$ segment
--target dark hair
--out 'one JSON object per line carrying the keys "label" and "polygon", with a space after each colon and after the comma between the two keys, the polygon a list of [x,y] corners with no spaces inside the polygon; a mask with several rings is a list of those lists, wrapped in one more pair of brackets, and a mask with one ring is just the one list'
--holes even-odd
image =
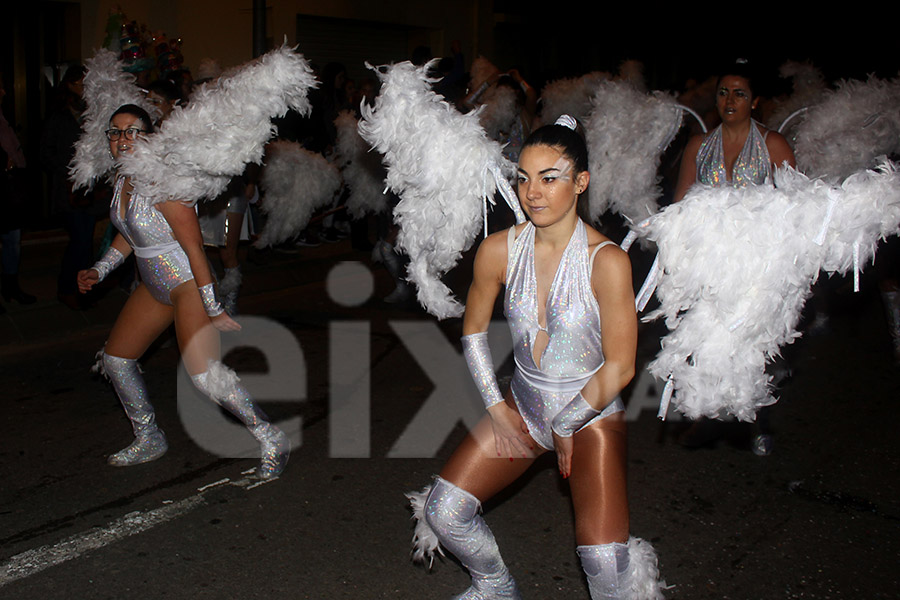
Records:
{"label": "dark hair", "polygon": [[755,69],[749,60],[744,59],[738,59],[724,64],[719,68],[716,84],[717,91],[722,81],[726,76],[735,76],[743,78],[747,81],[751,95],[754,99],[758,95],[757,82],[757,74]]}
{"label": "dark hair", "polygon": [[523,144],[522,150],[530,146],[544,145],[561,149],[563,155],[573,162],[577,174],[588,170],[588,152],[584,136],[577,130],[573,130],[563,125],[552,124],[540,127],[530,134]]}
{"label": "dark hair", "polygon": [[147,133],[154,133],[153,122],[148,112],[139,106],[132,104],[127,104],[119,107],[110,117],[110,121],[115,117],[121,114],[126,114],[134,116],[141,120]]}
{"label": "dark hair", "polygon": [[178,89],[173,82],[166,79],[160,79],[150,83],[147,87],[147,91],[156,93],[167,101],[175,101],[181,99],[181,95]]}

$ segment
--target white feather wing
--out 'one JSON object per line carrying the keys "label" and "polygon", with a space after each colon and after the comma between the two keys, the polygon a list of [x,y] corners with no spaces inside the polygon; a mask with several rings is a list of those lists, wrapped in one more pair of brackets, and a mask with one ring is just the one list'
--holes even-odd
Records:
{"label": "white feather wing", "polygon": [[122,172],[131,177],[137,192],[158,202],[176,199],[193,203],[199,200],[216,198],[225,189],[231,177],[241,174],[248,162],[260,163],[266,142],[275,134],[271,119],[282,116],[291,108],[304,115],[309,112],[308,90],[316,85],[313,73],[306,60],[292,48],[283,46],[223,75],[198,89],[185,109],[176,109],[163,124],[160,131],[136,146],[133,155],[122,161]]}

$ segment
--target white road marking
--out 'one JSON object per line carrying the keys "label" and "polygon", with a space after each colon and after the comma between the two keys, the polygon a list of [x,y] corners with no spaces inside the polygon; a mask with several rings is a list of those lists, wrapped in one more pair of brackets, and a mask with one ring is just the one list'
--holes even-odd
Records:
{"label": "white road marking", "polygon": [[178,501],[166,500],[162,501],[163,506],[152,510],[131,512],[104,527],[73,535],[54,544],[49,544],[17,554],[0,566],[0,587],[17,580],[29,577],[50,567],[58,565],[78,557],[90,551],[102,548],[124,538],[141,533],[185,514],[205,504],[204,493],[210,489],[227,484],[249,490],[260,485],[277,479],[252,484],[247,478],[234,481],[226,478],[197,488],[199,493]]}

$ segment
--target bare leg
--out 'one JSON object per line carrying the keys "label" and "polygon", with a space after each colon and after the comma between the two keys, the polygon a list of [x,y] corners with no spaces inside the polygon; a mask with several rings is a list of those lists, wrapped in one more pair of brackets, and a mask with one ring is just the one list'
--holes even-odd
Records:
{"label": "bare leg", "polygon": [[135,438],[131,445],[109,457],[107,462],[114,466],[129,466],[144,463],[160,458],[168,448],[164,433],[157,427],[154,409],[148,398],[147,390],[136,361],[157,337],[173,322],[173,309],[156,301],[143,285],[139,285],[128,299],[115,324],[102,354],[103,373],[109,378],[132,425]]}

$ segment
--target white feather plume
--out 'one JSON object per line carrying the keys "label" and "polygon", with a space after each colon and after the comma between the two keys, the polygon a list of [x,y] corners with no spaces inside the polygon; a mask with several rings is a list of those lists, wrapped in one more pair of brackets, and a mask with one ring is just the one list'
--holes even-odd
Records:
{"label": "white feather plume", "polygon": [[313,73],[306,60],[291,47],[282,46],[201,86],[193,94],[187,108],[177,108],[166,120],[159,131],[135,146],[134,153],[122,159],[121,172],[131,177],[136,192],[157,202],[175,199],[193,203],[201,199],[213,199],[223,192],[232,177],[241,174],[249,162],[260,164],[266,143],[275,133],[271,119],[282,116],[290,109],[306,115],[309,111],[308,90],[316,85]]}
{"label": "white feather plume", "polygon": [[142,107],[152,116],[156,110],[135,82],[135,76],[122,70],[125,64],[118,60],[114,53],[106,49],[99,49],[94,57],[86,61],[86,72],[84,82],[84,97],[86,104],[81,135],[75,145],[75,152],[69,170],[69,175],[75,189],[90,188],[98,181],[110,173],[115,165],[109,150],[109,143],[104,132],[109,128],[110,117],[120,107],[129,103]]}
{"label": "white feather plume", "polygon": [[604,72],[592,72],[577,78],[566,78],[553,81],[544,86],[541,93],[541,115],[540,119],[542,124],[552,124],[563,114],[567,114],[583,122],[587,119],[591,111],[591,100],[600,82],[611,78],[611,74]]}
{"label": "white feather plume", "polygon": [[412,543],[411,559],[417,563],[427,563],[427,568],[431,568],[436,554],[443,556],[443,550],[435,533],[425,520],[424,506],[433,486],[429,485],[420,492],[409,492],[405,494],[410,503],[410,507],[412,511],[412,519],[416,521]]}
{"label": "white feather plume", "polygon": [[[779,69],[780,77],[792,80],[792,94],[785,99],[775,99],[775,107],[765,120],[766,127],[777,132],[786,119],[799,110],[810,107],[820,102],[828,89],[823,75],[819,69],[807,62],[787,61]],[[796,116],[788,125],[786,130],[782,132],[793,146],[794,139],[791,133],[802,121],[802,117]]]}
{"label": "white feather plume", "polygon": [[629,564],[620,586],[623,600],[664,600],[662,590],[666,588],[665,581],[660,580],[657,555],[654,549],[650,543],[640,538],[630,537],[627,543],[629,558]]}
{"label": "white feather plume", "polygon": [[492,62],[482,55],[478,55],[473,61],[469,68],[470,80],[470,85],[472,89],[478,88],[481,84],[486,82],[494,76],[499,75],[500,71]]}
{"label": "white feather plume", "polygon": [[384,181],[386,173],[379,153],[373,150],[360,135],[358,129],[358,118],[350,111],[341,111],[335,120],[337,135],[335,147],[335,163],[338,167],[349,190],[349,194],[346,202],[348,214],[356,220],[368,214],[378,214],[387,211],[387,200],[384,190]]}
{"label": "white feather plume", "polygon": [[843,273],[872,259],[878,239],[897,233],[900,222],[900,179],[893,163],[885,162],[875,171],[857,173],[838,187],[788,169],[776,171],[776,186],[751,186],[744,188],[694,186],[682,202],[671,205],[650,219],[645,228],[648,237],[658,245],[662,275],[656,290],[661,307],[644,320],[663,316],[670,332],[661,340],[662,349],[647,370],[672,386],[672,405],[690,418],[732,416],[751,422],[758,408],[775,402],[770,389],[771,378],[765,372],[766,362],[779,354],[779,347],[801,336],[796,330],[802,307],[820,270]]}
{"label": "white feather plume", "polygon": [[259,182],[264,196],[259,208],[267,214],[266,222],[255,245],[260,248],[281,243],[300,233],[308,224],[315,211],[333,201],[341,186],[341,178],[337,167],[325,159],[322,155],[305,149],[298,143],[286,141],[273,141],[267,147],[265,163]]}
{"label": "white feather plume", "polygon": [[589,151],[589,168],[591,176],[589,188],[589,204],[590,218],[597,222],[608,209],[620,214],[633,223],[637,223],[658,211],[657,199],[661,193],[657,172],[663,152],[672,141],[682,124],[683,112],[677,105],[674,96],[658,92],[650,94],[643,92],[627,81],[600,81],[592,98],[592,110],[586,125],[586,139]]}
{"label": "white feather plume", "polygon": [[841,82],[836,90],[826,92],[821,102],[809,108],[802,123],[796,128],[796,141],[794,149],[799,169],[808,175],[839,180],[859,170],[873,167],[880,156],[900,153],[900,80],[881,80],[871,76],[867,81],[849,80]]}
{"label": "white feather plume", "polygon": [[507,86],[495,86],[489,88],[481,98],[481,109],[478,114],[479,121],[490,139],[501,141],[502,133],[509,133],[519,116],[518,112],[516,92]]}
{"label": "white feather plume", "polygon": [[500,145],[488,139],[479,124],[476,113],[461,114],[431,90],[426,66],[417,68],[408,61],[376,70],[384,84],[373,108],[364,106],[359,129],[361,134],[373,147],[384,155],[388,173],[386,184],[402,198],[394,210],[394,221],[401,226],[397,244],[410,258],[408,277],[417,287],[418,301],[427,311],[440,319],[462,315],[463,308],[439,278],[458,263],[462,253],[472,245],[483,222],[482,201],[493,196],[497,184],[490,168],[499,166],[511,174],[511,165],[502,157]]}

